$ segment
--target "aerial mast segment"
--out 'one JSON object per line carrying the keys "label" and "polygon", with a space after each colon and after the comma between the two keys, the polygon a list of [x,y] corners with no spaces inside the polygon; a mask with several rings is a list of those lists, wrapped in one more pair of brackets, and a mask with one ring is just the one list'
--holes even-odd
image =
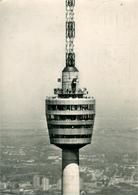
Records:
{"label": "aerial mast segment", "polygon": [[66,0],[66,66],[75,66],[75,59],[74,46],[75,30],[74,12],[75,2],[75,0]]}

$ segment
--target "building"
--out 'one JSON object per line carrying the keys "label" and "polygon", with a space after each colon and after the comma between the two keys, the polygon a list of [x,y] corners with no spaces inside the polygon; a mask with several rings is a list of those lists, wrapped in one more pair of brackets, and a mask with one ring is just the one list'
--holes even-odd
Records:
{"label": "building", "polygon": [[40,187],[40,176],[36,175],[33,177],[33,186],[35,189],[39,189]]}
{"label": "building", "polygon": [[48,191],[50,187],[49,184],[49,179],[45,177],[43,177],[42,180],[42,190],[44,191]]}
{"label": "building", "polygon": [[57,182],[57,189],[60,190],[61,190],[62,183],[60,178]]}
{"label": "building", "polygon": [[8,189],[7,188],[7,183],[5,182],[1,182],[0,180],[0,190]]}
{"label": "building", "polygon": [[62,149],[62,195],[80,195],[79,167],[79,149],[91,143],[92,133],[94,123],[95,111],[95,99],[87,94],[89,93],[86,88],[81,88],[79,85],[79,72],[75,65],[75,58],[74,45],[73,41],[75,37],[75,29],[74,12],[75,0],[66,0],[66,65],[62,72],[62,79],[60,79],[61,83],[61,87],[54,89],[54,97],[46,97],[46,115],[48,130],[49,131],[50,143],[53,144]]}
{"label": "building", "polygon": [[84,182],[82,178],[80,176],[80,190],[82,190],[83,192],[84,188]]}

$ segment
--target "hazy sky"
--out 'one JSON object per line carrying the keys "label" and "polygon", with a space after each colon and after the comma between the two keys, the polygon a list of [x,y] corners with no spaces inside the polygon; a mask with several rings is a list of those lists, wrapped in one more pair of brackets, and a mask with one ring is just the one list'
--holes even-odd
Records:
{"label": "hazy sky", "polygon": [[[1,0],[0,3],[0,110],[1,126],[4,128],[9,120],[12,124],[16,122],[21,123],[28,123],[33,121],[38,122],[44,120],[44,101],[46,96],[52,95],[53,88],[57,86],[57,77],[61,77],[61,71],[64,67],[65,39],[64,35],[65,31],[64,27],[65,19],[64,0]],[[75,43],[76,57],[76,65],[80,72],[80,82],[83,87],[87,87],[91,95],[95,97],[97,101],[97,116],[135,116],[137,111],[138,99],[137,87],[138,77],[136,76],[138,63],[138,0],[76,0],[75,16],[76,20],[76,39]]]}

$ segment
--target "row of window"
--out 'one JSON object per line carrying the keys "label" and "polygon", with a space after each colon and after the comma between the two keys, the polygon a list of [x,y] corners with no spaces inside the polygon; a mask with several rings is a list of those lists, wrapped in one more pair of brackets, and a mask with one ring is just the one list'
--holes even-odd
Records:
{"label": "row of window", "polygon": [[90,114],[92,115],[57,115],[49,114],[48,116],[47,114],[47,119],[50,120],[93,120],[94,119],[94,115]]}
{"label": "row of window", "polygon": [[47,109],[50,110],[94,110],[95,105],[93,104],[89,104],[87,105],[48,105]]}
{"label": "row of window", "polygon": [[91,138],[92,135],[91,134],[81,135],[59,135],[51,134],[50,137],[53,138]]}
{"label": "row of window", "polygon": [[86,128],[91,128],[94,126],[92,125],[50,125],[52,124],[48,125],[48,128],[51,129],[86,129],[84,128],[88,129]]}

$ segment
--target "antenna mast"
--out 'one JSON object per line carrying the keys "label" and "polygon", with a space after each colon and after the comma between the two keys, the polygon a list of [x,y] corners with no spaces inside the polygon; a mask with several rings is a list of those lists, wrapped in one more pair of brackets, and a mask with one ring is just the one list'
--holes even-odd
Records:
{"label": "antenna mast", "polygon": [[75,65],[75,59],[74,46],[75,30],[74,12],[75,2],[75,0],[66,0],[66,66],[69,67],[67,66],[74,67]]}

